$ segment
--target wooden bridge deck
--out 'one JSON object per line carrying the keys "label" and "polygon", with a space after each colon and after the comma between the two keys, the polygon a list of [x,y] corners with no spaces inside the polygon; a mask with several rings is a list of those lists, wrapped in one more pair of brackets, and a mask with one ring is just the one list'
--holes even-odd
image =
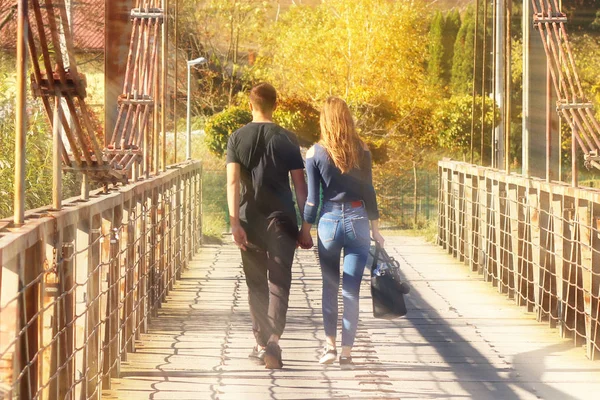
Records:
{"label": "wooden bridge deck", "polygon": [[487,399],[594,399],[600,392],[600,363],[586,360],[583,349],[573,347],[570,340],[560,339],[556,332],[526,313],[439,248],[414,237],[389,237],[387,247],[392,255],[401,261],[403,272],[412,285],[408,317],[392,321],[377,320],[372,317],[367,278],[363,283],[361,302],[361,319],[355,350],[357,366],[354,370],[341,370],[336,364],[325,368],[316,362],[323,343],[320,295],[320,272],[313,251],[297,251],[288,323],[282,342],[284,369],[271,371],[252,363],[247,356],[253,344],[245,285],[238,250],[231,245],[205,246],[177,284],[132,355],[122,364],[120,378],[113,380],[112,389],[103,393],[103,399],[324,399],[337,398],[360,399],[462,398]]}

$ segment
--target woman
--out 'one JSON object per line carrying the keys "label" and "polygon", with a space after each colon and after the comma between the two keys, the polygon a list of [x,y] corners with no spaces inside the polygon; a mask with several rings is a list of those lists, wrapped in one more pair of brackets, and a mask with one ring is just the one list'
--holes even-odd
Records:
{"label": "woman", "polygon": [[368,149],[358,136],[351,113],[346,103],[341,98],[331,97],[326,100],[320,115],[321,140],[307,152],[308,197],[304,213],[304,229],[309,229],[316,220],[321,186],[323,202],[318,228],[318,249],[323,281],[322,306],[326,344],[320,364],[332,364],[337,358],[336,338],[338,313],[338,298],[340,275],[340,252],[344,249],[342,293],[343,297],[342,349],[339,360],[341,366],[353,365],[351,353],[355,338],[359,313],[359,290],[370,247],[369,220],[372,237],[383,246],[384,240],[379,231],[379,215],[372,181],[371,156]]}

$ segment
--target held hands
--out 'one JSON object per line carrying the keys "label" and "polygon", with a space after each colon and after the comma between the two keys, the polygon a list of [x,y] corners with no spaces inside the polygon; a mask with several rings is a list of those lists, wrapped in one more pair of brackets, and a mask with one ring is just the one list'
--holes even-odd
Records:
{"label": "held hands", "polygon": [[246,251],[248,242],[246,232],[239,223],[237,224],[233,224],[232,223],[231,228],[233,239],[235,243],[241,250]]}
{"label": "held hands", "polygon": [[308,229],[303,226],[300,231],[298,235],[297,245],[303,249],[311,249],[314,245],[312,237],[310,233],[310,228],[308,228]]}

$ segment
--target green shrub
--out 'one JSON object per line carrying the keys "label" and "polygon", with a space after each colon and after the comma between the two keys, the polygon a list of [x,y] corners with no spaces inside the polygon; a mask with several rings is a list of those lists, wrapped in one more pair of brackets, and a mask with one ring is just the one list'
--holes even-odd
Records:
{"label": "green shrub", "polygon": [[248,123],[252,121],[252,115],[249,110],[241,107],[235,106],[227,109],[209,118],[206,124],[206,143],[208,148],[211,153],[221,157],[226,153],[228,139],[233,132]]}

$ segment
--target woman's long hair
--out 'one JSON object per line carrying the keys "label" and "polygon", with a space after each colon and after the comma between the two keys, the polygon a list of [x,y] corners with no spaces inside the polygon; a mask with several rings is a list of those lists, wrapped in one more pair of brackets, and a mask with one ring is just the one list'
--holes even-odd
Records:
{"label": "woman's long hair", "polygon": [[363,143],[356,131],[354,122],[349,108],[345,101],[337,97],[328,97],[324,104],[320,116],[321,138],[320,142],[327,152],[336,167],[340,169],[342,173],[346,173],[354,168],[358,168],[363,155]]}

